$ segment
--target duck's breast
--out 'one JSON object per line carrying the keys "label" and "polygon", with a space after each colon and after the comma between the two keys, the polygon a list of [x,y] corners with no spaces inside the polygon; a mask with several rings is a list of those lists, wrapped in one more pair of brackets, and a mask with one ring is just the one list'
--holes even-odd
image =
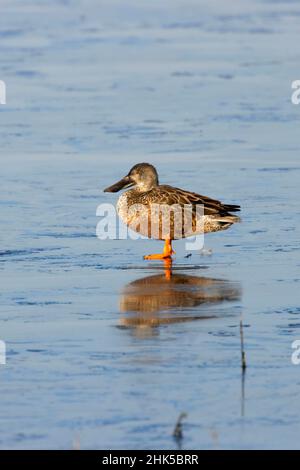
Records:
{"label": "duck's breast", "polygon": [[136,232],[145,237],[151,238],[151,218],[150,216],[151,212],[150,206],[144,199],[141,194],[133,190],[131,190],[122,194],[119,199],[117,205],[117,211],[119,216],[124,223],[132,230]]}

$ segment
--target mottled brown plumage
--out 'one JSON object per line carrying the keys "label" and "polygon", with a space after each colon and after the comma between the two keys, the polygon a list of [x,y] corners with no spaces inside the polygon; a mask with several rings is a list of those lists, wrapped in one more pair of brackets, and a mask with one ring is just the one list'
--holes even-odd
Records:
{"label": "mottled brown plumage", "polygon": [[145,192],[141,192],[134,189],[127,192],[128,200],[129,203],[139,203],[147,205],[156,204],[165,204],[169,205],[178,204],[182,206],[185,205],[204,205],[204,215],[223,216],[221,217],[231,216],[230,212],[236,212],[240,210],[240,206],[236,205],[230,205],[221,203],[220,201],[185,190],[167,185],[159,185]]}

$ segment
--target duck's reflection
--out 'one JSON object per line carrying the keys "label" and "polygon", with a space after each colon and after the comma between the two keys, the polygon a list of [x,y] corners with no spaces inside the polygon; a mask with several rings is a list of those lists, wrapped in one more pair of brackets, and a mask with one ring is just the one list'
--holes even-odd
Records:
{"label": "duck's reflection", "polygon": [[240,299],[241,291],[239,284],[225,280],[178,273],[173,271],[171,265],[166,265],[164,274],[152,275],[138,279],[125,286],[120,298],[121,326],[131,328],[138,337],[146,337],[155,335],[159,325],[183,322],[194,320],[213,318],[219,315],[217,309],[211,309],[210,306]]}

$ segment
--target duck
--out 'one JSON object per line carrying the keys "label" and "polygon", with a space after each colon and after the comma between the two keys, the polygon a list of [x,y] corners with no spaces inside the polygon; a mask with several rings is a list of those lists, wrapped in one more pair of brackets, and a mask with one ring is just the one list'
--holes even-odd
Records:
{"label": "duck", "polygon": [[[240,211],[240,205],[234,204],[224,204],[218,200],[176,187],[160,183],[158,173],[155,167],[149,163],[138,163],[131,168],[128,174],[112,185],[104,189],[104,192],[114,193],[126,189],[119,198],[117,204],[117,212],[122,221],[131,229],[145,237],[164,241],[163,253],[146,255],[143,259],[150,260],[170,260],[175,253],[172,246],[172,241],[197,235],[225,230],[241,220],[235,213]],[[169,210],[168,217],[169,224],[165,224],[164,212]]]}

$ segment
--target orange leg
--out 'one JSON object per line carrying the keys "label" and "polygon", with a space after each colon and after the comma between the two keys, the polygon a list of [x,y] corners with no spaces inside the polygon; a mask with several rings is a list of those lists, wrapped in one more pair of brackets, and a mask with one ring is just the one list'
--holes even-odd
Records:
{"label": "orange leg", "polygon": [[144,259],[151,260],[156,259],[160,259],[162,260],[167,259],[171,259],[173,253],[174,255],[175,253],[172,248],[172,243],[170,239],[167,239],[166,238],[164,247],[163,252],[162,254],[153,254],[144,256]]}
{"label": "orange leg", "polygon": [[165,276],[166,280],[170,281],[171,280],[172,272],[172,259],[171,257],[169,258],[165,258],[164,261],[164,268]]}

